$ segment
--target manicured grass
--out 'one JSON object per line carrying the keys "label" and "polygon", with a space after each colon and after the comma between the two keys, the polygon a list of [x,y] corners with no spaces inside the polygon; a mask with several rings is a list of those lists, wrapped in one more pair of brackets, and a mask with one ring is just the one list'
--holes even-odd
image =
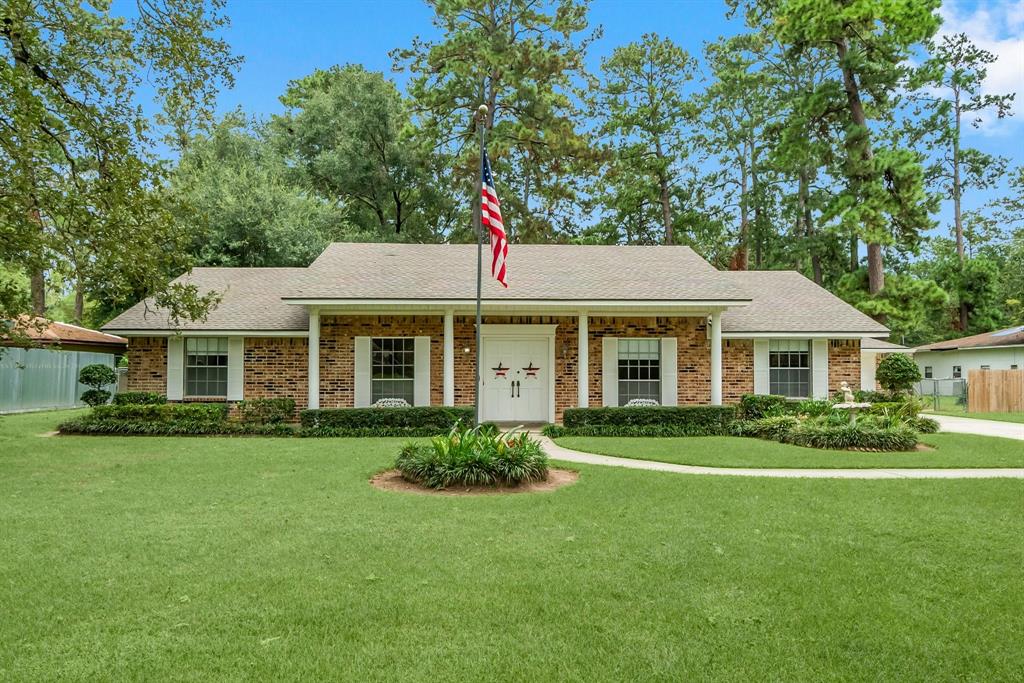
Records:
{"label": "manicured grass", "polygon": [[60,419],[54,414],[0,419],[0,680],[807,680],[1011,680],[1024,669],[1020,635],[1024,630],[1024,482],[1011,480],[865,481],[701,477],[598,467],[583,468],[579,482],[554,493],[463,498],[389,493],[370,488],[367,478],[391,463],[400,441],[360,439],[37,437]]}
{"label": "manicured grass", "polygon": [[957,397],[949,396],[924,396],[920,398],[925,406],[925,411],[932,414],[983,419],[1024,424],[1024,413],[1018,412],[1007,413],[987,412],[966,412],[966,406],[957,404]]}
{"label": "manicured grass", "polygon": [[1001,467],[1024,467],[1024,442],[1000,438],[948,433],[922,435],[921,442],[933,447],[935,451],[891,452],[862,452],[813,449],[759,439],[732,437],[706,437],[672,438],[560,437],[556,443],[567,448],[593,453],[682,464],[727,467],[783,468],[950,468]]}

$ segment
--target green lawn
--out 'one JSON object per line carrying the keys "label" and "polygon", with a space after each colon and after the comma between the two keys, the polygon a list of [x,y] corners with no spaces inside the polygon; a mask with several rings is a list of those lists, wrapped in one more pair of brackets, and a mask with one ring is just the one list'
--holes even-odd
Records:
{"label": "green lawn", "polygon": [[1024,442],[1009,439],[950,433],[922,435],[921,441],[936,450],[930,451],[880,453],[813,449],[759,439],[734,437],[640,438],[593,437],[560,437],[556,442],[567,448],[593,453],[682,464],[725,467],[786,468],[941,468],[1024,467]]}
{"label": "green lawn", "polygon": [[555,493],[461,498],[389,493],[369,488],[367,478],[391,462],[398,440],[42,437],[60,418],[57,414],[0,418],[0,681],[83,680],[580,680],[901,680],[1014,680],[1024,668],[1024,544],[1024,482],[1011,480],[911,481],[797,480],[692,476],[597,467],[582,468],[580,481]]}
{"label": "green lawn", "polygon": [[1024,413],[1018,412],[1007,413],[985,412],[978,412],[970,413],[966,412],[966,406],[957,403],[957,397],[951,396],[924,396],[920,398],[924,403],[926,412],[934,414],[1009,422],[1024,424]]}

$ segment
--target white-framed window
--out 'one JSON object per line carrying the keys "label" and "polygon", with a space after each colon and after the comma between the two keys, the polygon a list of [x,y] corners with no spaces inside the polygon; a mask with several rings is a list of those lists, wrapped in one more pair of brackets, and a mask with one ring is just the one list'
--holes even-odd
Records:
{"label": "white-framed window", "polygon": [[370,340],[371,360],[370,366],[371,374],[371,404],[383,398],[397,398],[406,400],[411,406],[415,404],[415,339],[411,337],[375,337]]}
{"label": "white-framed window", "polygon": [[224,337],[190,337],[185,340],[185,387],[184,396],[189,397],[226,397],[228,392],[228,339]]}
{"label": "white-framed window", "polygon": [[661,373],[660,338],[644,339],[622,338],[617,340],[618,348],[618,405],[623,406],[633,399],[651,399],[661,402]]}
{"label": "white-framed window", "polygon": [[811,393],[810,341],[806,340],[769,340],[769,392],[774,395],[780,395],[792,398],[808,398]]}
{"label": "white-framed window", "polygon": [[952,378],[957,379],[962,378],[962,368],[958,365],[954,365],[952,369]]}
{"label": "white-framed window", "polygon": [[925,366],[924,369],[924,378],[928,379],[932,379],[933,377],[933,367],[931,366]]}

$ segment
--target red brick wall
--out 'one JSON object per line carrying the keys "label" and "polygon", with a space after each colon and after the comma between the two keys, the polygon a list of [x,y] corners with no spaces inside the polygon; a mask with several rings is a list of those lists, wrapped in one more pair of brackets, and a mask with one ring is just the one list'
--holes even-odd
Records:
{"label": "red brick wall", "polygon": [[127,391],[146,391],[166,394],[167,388],[167,339],[163,337],[129,337],[128,343]]}
{"label": "red brick wall", "polygon": [[840,386],[843,381],[847,382],[852,391],[860,388],[860,340],[829,340],[828,365],[828,386],[830,395],[840,390]]}
{"label": "red brick wall", "polygon": [[320,322],[320,407],[325,408],[352,407],[354,403],[354,338],[358,336],[399,337],[430,336],[431,340],[430,363],[431,391],[431,405],[442,405],[443,398],[443,316],[322,316]]}
{"label": "red brick wall", "polygon": [[753,340],[725,340],[723,344],[723,403],[738,403],[743,394],[752,394],[754,390],[754,363]]}
{"label": "red brick wall", "polygon": [[304,410],[308,404],[308,340],[304,338],[289,338],[281,337],[251,338],[247,337],[244,341],[244,350],[243,395],[246,399],[263,398],[291,398],[295,401],[297,410]]}

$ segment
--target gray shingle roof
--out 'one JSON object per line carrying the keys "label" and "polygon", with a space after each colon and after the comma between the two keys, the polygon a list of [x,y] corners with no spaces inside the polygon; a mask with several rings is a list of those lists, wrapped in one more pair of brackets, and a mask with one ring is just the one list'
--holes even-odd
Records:
{"label": "gray shingle roof", "polygon": [[908,347],[894,343],[885,340],[873,338],[866,338],[861,340],[861,346],[862,350],[877,351],[897,351],[901,352],[906,351],[913,351]]}
{"label": "gray shingle roof", "polygon": [[[748,301],[748,295],[686,246],[521,245],[511,245],[508,261],[509,289],[504,289],[489,276],[489,263],[486,248],[483,299],[490,301],[539,300],[576,301],[598,300],[607,301]],[[331,243],[288,295],[295,299],[367,299],[476,300],[476,245],[435,245]]]}
{"label": "gray shingle roof", "polygon": [[949,340],[934,343],[917,347],[917,351],[941,351],[970,348],[1018,345],[1024,344],[1024,325],[1005,329]]}
{"label": "gray shingle roof", "polygon": [[[195,268],[190,275],[177,278],[176,282],[193,282],[201,292],[218,291],[222,293],[222,300],[205,321],[182,322],[180,330],[242,330],[287,331],[308,329],[308,315],[303,307],[285,303],[281,297],[293,287],[296,278],[306,273],[306,268]],[[127,331],[158,331],[171,329],[165,312],[155,308],[152,299],[137,304],[106,324],[102,329]]]}
{"label": "gray shingle roof", "polygon": [[887,328],[797,272],[793,271],[736,271],[720,273],[724,277],[749,292],[754,299],[749,306],[729,310],[723,313],[723,333],[780,332],[803,333],[838,332],[863,333],[888,335]]}

